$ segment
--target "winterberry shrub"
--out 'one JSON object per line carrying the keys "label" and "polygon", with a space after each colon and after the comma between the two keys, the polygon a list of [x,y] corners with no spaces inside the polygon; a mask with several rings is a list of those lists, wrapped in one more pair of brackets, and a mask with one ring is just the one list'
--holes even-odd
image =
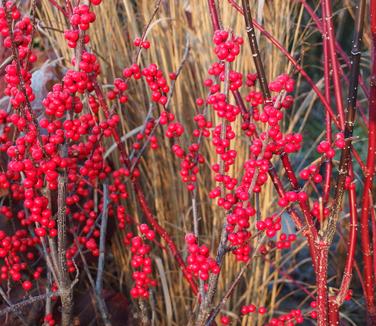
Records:
{"label": "winterberry shrub", "polygon": [[[362,288],[355,294],[363,300],[369,324],[376,321],[374,237],[368,229],[375,228],[375,212],[372,194],[375,164],[376,120],[375,55],[373,50],[369,90],[360,69],[360,60],[366,1],[357,0],[352,48],[348,55],[334,36],[331,0],[315,1],[321,9],[317,14],[305,0],[299,1],[301,11],[309,15],[323,39],[323,87],[314,82],[299,60],[253,17],[255,9],[248,0],[223,4],[241,22],[241,29],[223,20],[216,0],[206,0],[202,17],[192,16],[189,6],[184,9],[189,28],[193,31],[192,20],[211,21],[210,40],[203,48],[201,55],[207,54],[205,62],[191,56],[191,48],[197,40],[187,34],[185,47],[174,40],[174,34],[154,37],[154,26],[165,21],[157,18],[159,11],[171,9],[167,1],[156,1],[145,25],[128,14],[138,6],[98,0],[82,1],[48,1],[48,9],[63,20],[63,30],[45,24],[45,5],[33,0],[30,4],[2,0],[0,11],[0,29],[3,52],[8,56],[0,66],[0,77],[4,83],[0,105],[0,294],[4,303],[0,316],[12,313],[12,322],[25,324],[66,325],[85,323],[79,298],[89,303],[97,324],[116,324],[114,305],[122,305],[124,324],[149,324],[158,317],[162,325],[172,323],[172,307],[184,302],[185,319],[192,325],[228,325],[238,323],[253,325],[295,325],[317,321],[317,325],[340,325],[340,307],[353,297],[352,276],[356,268]],[[129,45],[126,64],[108,69],[106,50],[95,38],[106,15],[106,7],[115,10],[114,18],[138,25],[138,34],[124,30]],[[58,76],[42,95],[35,73],[50,64],[48,46],[55,47],[49,31],[57,32],[66,52]],[[290,63],[279,73],[267,67],[274,54],[260,51],[261,37],[271,43]],[[151,51],[158,53],[165,38],[183,53],[180,63],[173,62],[172,56],[151,56]],[[367,128],[368,151],[361,151],[356,147],[354,125],[358,120]],[[331,277],[334,267],[332,252],[346,239],[347,245],[335,284]],[[180,76],[190,68],[192,88],[178,101],[176,94],[184,81]],[[370,0],[372,50],[376,41],[376,4]],[[31,322],[27,320],[24,307],[38,304],[43,306]],[[308,124],[318,124],[320,137],[312,141],[305,131]],[[309,262],[305,272],[309,282],[299,280],[293,270]],[[310,115],[303,88],[308,90],[317,115]],[[360,85],[369,104],[366,111],[357,99]],[[183,201],[173,203],[165,188],[182,194]],[[121,276],[115,275],[114,256],[123,263]],[[283,296],[292,298],[290,304],[276,304]],[[161,297],[166,300],[167,316],[161,312]],[[169,217],[174,203],[180,215]],[[357,242],[357,223],[361,230],[361,247]],[[114,286],[117,277],[125,279],[125,285]],[[298,110],[306,111],[303,118],[295,119]],[[117,290],[112,301],[105,294]],[[343,96],[343,89],[349,90],[347,100]],[[356,258],[356,251],[364,253],[362,258]],[[183,317],[175,316],[176,322],[181,323]],[[151,187],[158,179],[159,188]]]}

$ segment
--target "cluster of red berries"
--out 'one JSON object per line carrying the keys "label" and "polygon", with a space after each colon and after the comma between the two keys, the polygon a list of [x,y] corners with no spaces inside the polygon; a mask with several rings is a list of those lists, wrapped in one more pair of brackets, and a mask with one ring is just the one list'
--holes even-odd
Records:
{"label": "cluster of red berries", "polygon": [[345,142],[344,133],[342,132],[335,134],[335,140],[334,144],[337,148],[342,149],[345,147]]}
{"label": "cluster of red berries", "polygon": [[207,118],[202,114],[197,114],[199,115],[195,115],[194,120],[196,123],[198,127],[198,129],[195,129],[193,132],[193,136],[196,137],[200,137],[201,135],[204,137],[208,138],[210,135],[210,130],[212,127],[212,122],[207,120]]}
{"label": "cluster of red berries", "polygon": [[32,24],[30,18],[26,16],[22,17],[20,12],[16,5],[11,1],[6,1],[6,8],[0,7],[0,34],[3,38],[3,44],[5,48],[12,48],[12,39],[10,33],[7,17],[9,17],[13,24],[12,28],[13,34],[13,43],[17,48],[19,57],[22,61],[26,59],[30,63],[36,62],[36,57],[29,48],[29,45],[31,41],[31,34],[33,29]]}
{"label": "cluster of red berries", "polygon": [[212,95],[208,97],[207,102],[214,110],[218,116],[220,118],[224,118],[228,121],[233,123],[236,119],[236,118],[241,111],[239,107],[236,105],[231,104],[227,102],[227,98],[225,94],[221,93],[217,93]]}
{"label": "cluster of red berries", "polygon": [[325,204],[320,204],[320,202],[316,201],[314,201],[312,206],[311,213],[313,216],[320,220],[325,220],[330,214],[330,209],[327,207],[322,206]]}
{"label": "cluster of red berries", "polygon": [[[17,65],[15,61],[14,61],[5,67],[5,79],[7,84],[3,94],[10,96],[10,102],[13,108],[16,109],[23,107],[24,103],[31,102],[36,98],[31,87],[31,73],[23,68],[18,73]],[[31,112],[28,111],[27,117],[26,115],[27,120],[31,120]],[[23,90],[20,86],[21,79],[19,78],[21,74],[23,81]]]}
{"label": "cluster of red berries", "polygon": [[285,136],[281,141],[276,143],[280,146],[283,146],[283,151],[286,153],[292,153],[297,152],[301,149],[303,137],[300,133],[292,133],[285,135]]}
{"label": "cluster of red berries", "polygon": [[[229,87],[230,91],[235,91],[242,87],[243,83],[243,75],[242,73],[231,70],[229,73]],[[220,75],[220,80],[224,82],[226,77],[224,72],[223,71]]]}
{"label": "cluster of red berries", "polygon": [[[136,139],[136,140],[138,140],[133,143],[133,147],[136,151],[137,150],[141,149],[141,141],[146,137],[147,140],[150,140],[150,145],[151,149],[155,149],[154,150],[159,148],[158,142],[158,138],[154,135],[152,133],[156,125],[156,121],[153,117],[146,122],[145,127],[143,131],[137,134]],[[162,111],[162,115],[164,116],[168,113]],[[160,118],[159,123],[160,123],[161,119]]]}
{"label": "cluster of red berries", "polygon": [[118,204],[116,210],[116,216],[118,223],[118,228],[121,230],[125,229],[126,224],[130,224],[131,223],[131,219],[130,215],[126,213],[126,208],[122,205]]}
{"label": "cluster of red berries", "polygon": [[43,104],[45,108],[45,114],[58,117],[57,118],[64,116],[66,111],[72,110],[73,102],[77,103],[81,102],[78,97],[72,97],[68,90],[64,90],[62,84],[55,84],[52,89],[52,91],[48,93],[47,97],[43,100]]}
{"label": "cluster of red berries", "polygon": [[179,144],[173,144],[172,149],[173,153],[182,160],[180,164],[180,174],[182,181],[186,184],[189,191],[193,191],[195,188],[195,184],[197,180],[197,175],[199,171],[198,164],[203,164],[205,161],[203,156],[199,152],[199,145],[197,143],[191,144],[188,149],[188,154],[183,150]]}
{"label": "cluster of red berries", "polygon": [[[254,109],[263,104],[264,102],[262,92],[255,90],[251,90],[245,98],[246,102],[250,103],[250,104]],[[258,110],[256,114],[254,111],[254,118],[258,118]],[[250,80],[249,84],[255,83],[253,81],[253,80]]]}
{"label": "cluster of red berries", "polygon": [[304,318],[301,310],[299,309],[294,309],[289,312],[290,313],[283,314],[277,318],[273,318],[264,326],[292,326],[296,325],[301,324],[304,322]]}
{"label": "cluster of red berries", "polygon": [[326,157],[330,159],[334,158],[335,154],[335,151],[331,146],[330,142],[326,141],[321,141],[317,147],[317,152],[321,154],[325,154]]}
{"label": "cluster of red berries", "polygon": [[208,74],[212,76],[219,76],[223,74],[225,69],[225,64],[222,62],[214,62],[208,69]]}
{"label": "cluster of red berries", "polygon": [[214,51],[217,56],[219,60],[224,60],[228,62],[233,62],[240,52],[240,48],[244,41],[242,37],[236,37],[232,35],[230,36],[229,32],[222,30],[216,30],[213,37],[213,42],[215,45]]}
{"label": "cluster of red berries", "polygon": [[249,87],[254,87],[256,84],[256,80],[257,82],[258,77],[257,73],[248,73],[246,76],[246,85]]}
{"label": "cluster of red berries", "polygon": [[[244,173],[240,183],[236,190],[236,195],[239,200],[245,201],[249,199],[249,192],[252,191],[255,193],[259,193],[261,191],[261,187],[265,184],[268,178],[269,165],[269,161],[265,159],[258,160],[250,159],[245,162],[244,167]],[[251,152],[255,153],[256,151],[255,147],[257,142],[252,145]],[[262,151],[258,147],[257,152]],[[250,189],[252,185],[254,189]]]}
{"label": "cluster of red berries", "polygon": [[276,245],[277,249],[289,249],[294,241],[296,241],[297,237],[296,234],[290,234],[288,235],[284,233],[283,233],[279,236],[279,240],[277,242],[276,240]]}
{"label": "cluster of red berries", "polygon": [[300,176],[302,180],[307,180],[311,178],[316,183],[321,183],[323,179],[321,174],[319,173],[318,168],[316,165],[312,165],[305,169],[304,169],[300,172]]}
{"label": "cluster of red berries", "polygon": [[255,134],[257,128],[255,123],[248,121],[250,119],[245,119],[245,120],[242,124],[241,128],[243,132],[244,132],[246,136],[250,138],[251,137]]}
{"label": "cluster of red berries", "polygon": [[89,29],[89,25],[95,21],[96,20],[96,16],[94,12],[90,11],[90,7],[88,5],[82,4],[73,8],[73,13],[71,17],[70,18],[70,24],[74,27],[78,27],[80,30],[85,31]]}
{"label": "cluster of red berries", "polygon": [[169,123],[166,131],[165,134],[167,138],[178,138],[183,135],[184,131],[184,128],[182,124],[178,122],[171,122],[173,123]]}
{"label": "cluster of red berries", "polygon": [[130,176],[130,174],[128,170],[124,168],[119,169],[112,172],[113,181],[111,185],[110,184],[108,188],[109,190],[109,197],[113,203],[117,203],[122,199],[127,199],[128,197],[128,193],[126,187],[125,179]]}
{"label": "cluster of red berries", "polygon": [[264,307],[260,307],[258,308],[253,304],[248,305],[242,306],[241,311],[242,314],[245,315],[252,313],[258,313],[262,315],[266,313],[267,311],[268,310]]}
{"label": "cluster of red berries", "polygon": [[140,68],[138,64],[132,64],[131,66],[124,69],[123,72],[123,77],[127,79],[131,78],[131,77],[135,79],[136,80],[138,80],[142,77]]}
{"label": "cluster of red berries", "polygon": [[[64,31],[65,38],[68,42],[68,46],[71,48],[75,48],[80,37],[80,31],[84,32],[88,30],[91,24],[96,20],[96,16],[94,12],[90,10],[90,6],[85,4],[81,4],[73,8],[73,13],[70,18],[70,23],[72,27],[71,29]],[[83,33],[82,38],[84,44],[89,44],[90,39],[89,35]],[[100,4],[102,0],[90,0],[91,4],[95,6]]]}
{"label": "cluster of red berries", "polygon": [[277,231],[281,230],[282,226],[281,225],[281,216],[275,214],[271,216],[266,218],[267,219],[261,220],[256,222],[256,226],[257,230],[262,231],[264,231],[266,235],[270,238],[272,238],[276,235]]}
{"label": "cluster of red berries", "polygon": [[120,103],[122,103],[123,104],[128,102],[128,98],[127,95],[124,94],[128,87],[127,83],[122,79],[120,78],[118,78],[114,80],[114,88],[113,90],[108,92],[107,95],[107,96],[109,100],[113,100],[116,98],[118,98]]}
{"label": "cluster of red berries", "polygon": [[142,70],[142,75],[145,79],[149,87],[152,92],[151,98],[153,102],[157,102],[164,106],[166,105],[168,99],[167,95],[170,89],[165,78],[164,79],[163,73],[157,66],[156,64],[151,64]]}
{"label": "cluster of red berries", "polygon": [[48,324],[50,326],[54,326],[56,325],[56,321],[54,319],[52,314],[47,314],[46,316],[45,314],[44,320],[45,324]]}
{"label": "cluster of red berries", "polygon": [[243,202],[238,202],[232,212],[226,216],[227,223],[226,228],[227,233],[228,231],[228,241],[230,246],[236,248],[232,252],[235,256],[236,260],[239,261],[247,262],[249,258],[252,249],[249,243],[250,239],[252,235],[248,230],[250,226],[250,218],[254,216],[256,212],[254,208],[248,203],[246,207],[243,207]]}
{"label": "cluster of red berries", "polygon": [[262,109],[261,114],[259,110],[255,109],[253,113],[253,117],[255,121],[259,121],[263,123],[266,123],[271,127],[278,125],[279,121],[281,121],[283,117],[283,113],[282,112],[271,105],[267,105]]}
{"label": "cluster of red berries", "polygon": [[281,197],[278,202],[278,205],[281,207],[285,207],[292,203],[299,201],[299,202],[303,202],[307,201],[308,197],[307,193],[304,191],[297,192],[293,191],[290,191],[285,193],[284,197]]}
{"label": "cluster of red berries", "polygon": [[[39,238],[31,237],[26,230],[17,230],[14,235],[8,236],[4,231],[0,230],[0,257],[3,261],[0,265],[0,278],[2,282],[7,281],[20,282],[29,267],[27,262],[22,262],[21,257],[25,255],[28,260],[34,261],[35,257],[34,248],[40,242]],[[25,291],[30,291],[32,287],[32,282],[27,280],[22,281],[22,285]],[[34,279],[38,279],[43,269],[41,267],[37,266],[34,273]]]}
{"label": "cluster of red berries", "polygon": [[151,241],[155,239],[155,233],[152,229],[151,230],[147,224],[140,224],[139,227],[140,232],[145,236],[145,238]]}
{"label": "cluster of red berries", "polygon": [[[100,66],[97,60],[97,56],[92,53],[85,51],[83,51],[80,62],[79,63],[79,70],[86,73],[87,74],[91,77],[95,76],[94,77],[99,75],[100,71]],[[76,58],[72,59],[72,64],[75,65],[76,63]]]}
{"label": "cluster of red berries", "polygon": [[197,238],[192,234],[187,234],[185,238],[189,255],[187,257],[187,268],[188,272],[192,274],[192,276],[197,277],[204,281],[208,280],[210,273],[217,274],[221,271],[217,263],[209,255],[210,253],[208,247],[204,245],[199,246],[197,243]]}
{"label": "cluster of red berries", "polygon": [[293,92],[294,90],[295,81],[287,74],[283,74],[279,76],[276,79],[269,83],[269,89],[274,92],[280,93],[283,89],[284,90],[287,92]]}
{"label": "cluster of red berries", "polygon": [[[149,255],[151,248],[149,245],[145,244],[143,239],[139,236],[133,236],[130,241],[132,257],[131,261],[131,265],[135,270],[133,273],[132,277],[134,281],[134,286],[130,292],[132,298],[140,298],[147,299],[149,296],[149,288],[157,285],[157,281],[149,277],[152,273],[152,261]],[[150,230],[145,228],[144,232],[148,233]]]}
{"label": "cluster of red berries", "polygon": [[150,42],[146,40],[142,40],[142,38],[138,37],[134,40],[134,43],[133,41],[134,46],[138,47],[142,47],[142,48],[146,49],[150,48]]}

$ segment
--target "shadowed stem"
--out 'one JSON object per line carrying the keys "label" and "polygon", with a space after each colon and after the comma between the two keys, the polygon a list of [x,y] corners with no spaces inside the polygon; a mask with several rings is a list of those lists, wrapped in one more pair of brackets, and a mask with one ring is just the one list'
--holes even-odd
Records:
{"label": "shadowed stem", "polygon": [[98,300],[98,304],[104,324],[107,326],[111,325],[108,314],[108,310],[106,304],[104,300],[102,290],[103,292],[103,277],[105,261],[106,236],[107,231],[108,217],[108,186],[103,184],[103,205],[101,222],[100,233],[99,249],[98,268],[96,279],[95,289],[97,296]]}
{"label": "shadowed stem", "polygon": [[245,22],[246,26],[246,30],[248,37],[253,59],[256,69],[262,91],[264,97],[264,101],[269,102],[271,101],[271,96],[267,80],[263,63],[261,58],[256,36],[251,13],[249,2],[249,0],[242,0],[242,4],[243,8]]}

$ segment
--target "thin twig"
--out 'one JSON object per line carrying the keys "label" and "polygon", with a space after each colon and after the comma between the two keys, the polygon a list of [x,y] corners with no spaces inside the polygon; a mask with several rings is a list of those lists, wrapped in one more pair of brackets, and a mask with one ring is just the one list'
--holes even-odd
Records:
{"label": "thin twig", "polygon": [[103,276],[105,261],[105,256],[106,238],[108,219],[108,187],[105,183],[103,186],[103,204],[101,224],[100,230],[99,251],[98,266],[97,273],[95,290],[97,295],[99,308],[104,324],[108,326],[111,325],[108,314],[108,310],[104,300],[102,290],[103,292]]}

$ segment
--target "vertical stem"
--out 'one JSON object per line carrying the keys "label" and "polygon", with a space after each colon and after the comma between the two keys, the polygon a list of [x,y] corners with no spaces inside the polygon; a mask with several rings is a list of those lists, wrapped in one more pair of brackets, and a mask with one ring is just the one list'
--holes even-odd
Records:
{"label": "vertical stem", "polygon": [[327,41],[327,49],[330,56],[331,66],[332,70],[331,70],[333,78],[334,93],[338,111],[339,115],[339,121],[342,129],[344,125],[344,109],[342,99],[342,92],[339,73],[339,67],[338,60],[336,55],[335,40],[335,36],[333,24],[332,19],[332,11],[331,0],[322,0],[323,16],[324,20],[323,23],[325,34],[324,34]]}
{"label": "vertical stem", "polygon": [[65,177],[60,175],[59,174],[58,187],[58,209],[57,213],[58,235],[58,249],[59,271],[59,289],[61,294],[62,314],[62,326],[66,326],[71,325],[72,317],[72,313],[73,303],[71,283],[68,272],[67,268],[66,255],[66,207],[65,203],[66,193],[65,183],[64,181]]}
{"label": "vertical stem", "polygon": [[320,242],[316,243],[317,263],[317,272],[316,277],[317,291],[318,319],[317,326],[329,326],[328,319],[328,301],[327,278],[328,255],[329,245],[321,240]]}
{"label": "vertical stem", "polygon": [[[357,243],[357,219],[356,196],[356,191],[355,184],[352,184],[349,189],[348,193],[350,212],[350,220],[348,240],[348,244],[347,255],[343,274],[340,288],[338,294],[330,299],[330,319],[331,325],[338,325],[340,320],[339,315],[339,311],[340,307],[343,303],[348,292],[351,282],[355,260],[355,254]],[[351,165],[350,170],[350,175],[353,179],[353,169]]]}
{"label": "vertical stem", "polygon": [[105,261],[106,236],[107,231],[108,217],[108,186],[104,184],[103,187],[103,204],[101,221],[100,234],[99,249],[98,268],[97,272],[95,290],[97,294],[99,310],[100,310],[103,321],[105,325],[111,325],[108,314],[108,310],[106,304],[104,300],[102,290],[103,292],[103,276]]}
{"label": "vertical stem", "polygon": [[340,324],[339,315],[339,307],[332,297],[329,300],[329,325],[332,326],[336,326]]}
{"label": "vertical stem", "polygon": [[[323,29],[322,33],[323,37],[324,66],[324,73],[325,93],[325,97],[329,104],[331,100],[330,83],[330,63],[331,59],[329,55],[329,51],[327,23],[322,23]],[[332,167],[332,162],[329,158],[325,164],[325,176],[323,194],[323,198],[324,206],[328,201],[331,187]],[[331,125],[332,121],[328,112],[325,112],[326,132],[326,140],[331,143],[332,134]],[[324,2],[322,2],[323,17],[326,18],[327,14],[326,14]]]}
{"label": "vertical stem", "polygon": [[210,14],[213,27],[214,31],[219,30],[221,29],[220,24],[220,22],[217,9],[216,7],[215,0],[208,0],[208,5]]}
{"label": "vertical stem", "polygon": [[[375,283],[372,259],[372,249],[369,228],[370,217],[371,201],[373,180],[375,172],[376,142],[376,0],[371,0],[370,5],[372,44],[372,64],[370,82],[369,113],[368,143],[367,164],[367,171],[364,186],[364,190],[362,198],[362,203],[360,220],[361,236],[361,241],[363,257],[365,289],[365,295],[368,315],[371,323],[376,324],[376,311],[374,291],[375,287]],[[375,237],[375,233],[371,236]]]}
{"label": "vertical stem", "polygon": [[252,54],[257,73],[264,98],[264,101],[269,102],[271,101],[271,96],[263,64],[261,59],[258,45],[254,27],[250,7],[249,0],[242,0],[242,3],[246,28],[247,33]]}

